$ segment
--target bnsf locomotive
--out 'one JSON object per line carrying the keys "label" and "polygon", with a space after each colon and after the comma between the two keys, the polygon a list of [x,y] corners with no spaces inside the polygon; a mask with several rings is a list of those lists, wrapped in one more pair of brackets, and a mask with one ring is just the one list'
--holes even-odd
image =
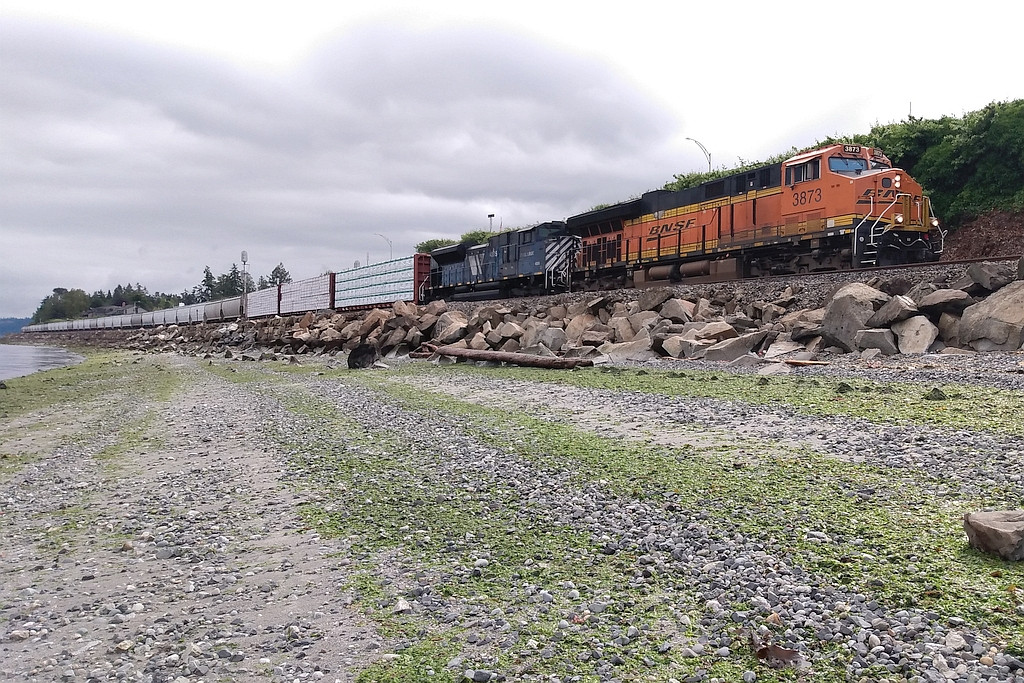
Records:
{"label": "bnsf locomotive", "polygon": [[662,190],[645,193],[641,198],[568,218],[567,230],[582,239],[582,250],[577,264],[576,279],[590,283],[642,284],[653,281],[714,281],[773,274],[797,273],[933,261],[942,250],[943,234],[920,185],[892,164],[880,151],[858,145],[835,145],[794,156],[786,161],[742,172],[679,191]]}
{"label": "bnsf locomotive", "polygon": [[943,249],[943,234],[920,185],[877,150],[859,145],[837,144],[794,156],[786,160],[676,191],[662,190],[645,193],[640,198],[556,221],[494,235],[481,245],[455,245],[374,265],[336,272],[226,300],[141,314],[48,323],[26,327],[26,332],[144,326],[290,314],[311,310],[363,308],[386,305],[400,300],[418,303],[439,299],[474,300],[672,282],[708,282],[775,274],[787,274],[933,261]]}

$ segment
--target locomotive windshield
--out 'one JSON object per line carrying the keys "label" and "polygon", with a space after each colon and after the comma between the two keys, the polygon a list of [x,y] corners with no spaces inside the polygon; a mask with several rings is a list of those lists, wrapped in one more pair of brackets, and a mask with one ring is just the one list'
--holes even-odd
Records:
{"label": "locomotive windshield", "polygon": [[859,158],[829,157],[829,170],[833,172],[844,174],[859,174],[868,169],[868,163],[866,159]]}

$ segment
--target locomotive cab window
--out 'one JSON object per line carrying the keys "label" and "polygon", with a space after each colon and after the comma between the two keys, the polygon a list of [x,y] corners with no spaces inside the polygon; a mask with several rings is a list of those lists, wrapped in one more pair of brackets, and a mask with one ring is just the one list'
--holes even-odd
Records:
{"label": "locomotive cab window", "polygon": [[792,185],[801,182],[812,180],[820,178],[820,158],[816,158],[801,164],[791,165],[786,168],[786,185]]}
{"label": "locomotive cab window", "polygon": [[867,160],[859,158],[830,157],[828,161],[829,170],[833,172],[848,175],[858,175],[869,168]]}

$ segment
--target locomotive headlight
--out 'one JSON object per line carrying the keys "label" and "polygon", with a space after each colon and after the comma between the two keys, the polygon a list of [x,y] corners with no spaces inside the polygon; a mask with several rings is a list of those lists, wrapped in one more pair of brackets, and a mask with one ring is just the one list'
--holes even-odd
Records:
{"label": "locomotive headlight", "polygon": [[930,222],[932,227],[934,228],[938,228],[939,226],[939,221],[937,218],[933,217]]}
{"label": "locomotive headlight", "polygon": [[894,217],[895,222],[898,224],[902,224],[904,220],[904,217],[902,213],[896,213]]}
{"label": "locomotive headlight", "polygon": [[894,182],[896,188],[899,189],[901,185],[901,177],[898,173],[895,177]]}

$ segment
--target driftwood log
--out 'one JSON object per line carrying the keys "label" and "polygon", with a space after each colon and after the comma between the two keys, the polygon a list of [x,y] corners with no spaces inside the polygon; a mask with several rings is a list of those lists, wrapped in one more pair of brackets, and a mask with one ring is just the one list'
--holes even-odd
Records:
{"label": "driftwood log", "polygon": [[484,350],[480,350],[447,346],[436,347],[425,343],[423,347],[434,353],[468,360],[502,362],[521,366],[551,369],[570,369],[582,366],[593,366],[592,359],[540,356],[529,354]]}

